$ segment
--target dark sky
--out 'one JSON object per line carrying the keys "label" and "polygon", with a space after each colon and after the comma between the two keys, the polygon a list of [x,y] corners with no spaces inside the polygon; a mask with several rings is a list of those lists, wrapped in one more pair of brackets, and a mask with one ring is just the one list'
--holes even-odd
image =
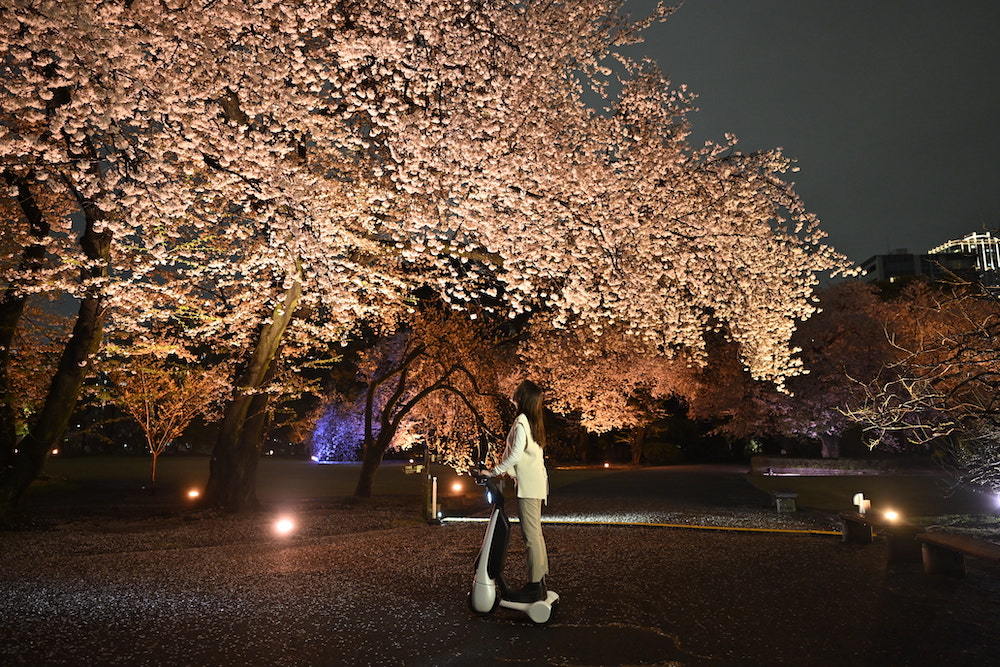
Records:
{"label": "dark sky", "polygon": [[[694,122],[695,141],[721,137],[726,130],[738,135],[746,149],[780,146],[798,162],[797,188],[810,210],[819,215],[833,245],[856,262],[898,246],[924,252],[940,242],[986,226],[1000,226],[1000,0],[688,0],[668,22],[650,29],[646,43],[633,51],[654,58],[675,83],[687,83],[699,96]],[[632,0],[627,6],[634,15],[654,4],[645,0]]]}

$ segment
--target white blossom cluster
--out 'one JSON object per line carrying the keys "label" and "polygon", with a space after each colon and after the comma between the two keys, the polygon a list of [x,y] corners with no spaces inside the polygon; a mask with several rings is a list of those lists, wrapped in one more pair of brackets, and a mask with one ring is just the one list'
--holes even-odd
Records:
{"label": "white blossom cluster", "polygon": [[[612,329],[657,355],[683,349],[696,362],[703,356],[705,329],[724,322],[752,376],[781,384],[802,366],[789,342],[797,321],[810,316],[817,272],[848,269],[784,177],[792,164],[776,150],[744,155],[731,137],[696,148],[687,142],[691,94],[670,84],[653,64],[624,58],[619,47],[638,41],[643,27],[670,14],[661,6],[645,21],[626,19],[617,0],[569,0],[563,3],[448,0],[383,0],[367,3],[259,0],[4,0],[0,10],[0,153],[4,173],[27,183],[53,223],[44,270],[18,271],[16,240],[3,258],[5,279],[26,292],[102,293],[110,327],[143,341],[167,323],[183,325],[192,339],[237,354],[246,351],[291,285],[303,287],[299,310],[286,337],[291,356],[346,337],[359,321],[385,327],[408,315],[414,289],[431,287],[457,308],[490,298],[508,315],[540,311],[553,328],[568,329],[582,347],[598,348]],[[80,280],[79,267],[89,261],[73,243],[74,223],[85,204],[100,211],[100,229],[113,237],[110,277]],[[607,105],[596,110],[584,101],[593,92]]]}

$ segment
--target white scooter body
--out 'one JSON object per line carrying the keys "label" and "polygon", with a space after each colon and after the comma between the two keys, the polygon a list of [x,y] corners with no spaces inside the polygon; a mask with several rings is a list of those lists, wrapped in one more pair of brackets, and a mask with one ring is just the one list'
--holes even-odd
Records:
{"label": "white scooter body", "polygon": [[[507,589],[502,577],[503,558],[505,554],[509,537],[509,524],[502,508],[502,496],[490,480],[487,480],[488,496],[495,504],[477,560],[472,589],[469,595],[469,607],[477,614],[486,615],[495,611],[498,606],[523,612],[536,624],[545,624],[551,619],[554,607],[560,598],[557,593],[548,590],[546,599],[530,603],[518,602],[504,599],[503,596]],[[495,550],[494,545],[495,539],[499,541]]]}

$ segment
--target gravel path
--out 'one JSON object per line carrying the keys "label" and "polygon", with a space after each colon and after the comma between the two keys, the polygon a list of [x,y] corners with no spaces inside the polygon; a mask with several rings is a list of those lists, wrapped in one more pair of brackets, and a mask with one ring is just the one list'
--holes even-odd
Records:
{"label": "gravel path", "polygon": [[[504,610],[489,618],[471,617],[464,602],[482,525],[427,526],[397,505],[338,506],[299,509],[299,531],[291,539],[277,539],[268,532],[269,513],[237,518],[200,514],[124,520],[98,518],[55,525],[52,530],[0,533],[0,665],[314,664],[429,665],[755,664],[825,665],[988,664],[1000,651],[995,621],[1000,617],[1000,574],[970,562],[969,576],[960,582],[925,578],[916,565],[886,569],[884,546],[855,547],[824,537],[656,529],[546,526],[551,565],[550,584],[563,598],[552,625],[541,629]],[[516,534],[507,570],[515,581],[524,570],[524,553]]]}
{"label": "gravel path", "polygon": [[[624,469],[559,487],[550,496],[542,518],[554,521],[624,522],[697,524],[734,527],[821,530],[838,530],[840,525],[833,514],[823,512],[803,511],[786,514],[777,513],[771,496],[755,487],[747,480],[746,467],[729,465],[688,465],[682,466]],[[464,505],[456,513],[482,516],[488,512],[481,499],[475,499],[475,505]],[[514,492],[508,483],[507,495],[513,498]],[[516,515],[516,502],[507,510]]]}

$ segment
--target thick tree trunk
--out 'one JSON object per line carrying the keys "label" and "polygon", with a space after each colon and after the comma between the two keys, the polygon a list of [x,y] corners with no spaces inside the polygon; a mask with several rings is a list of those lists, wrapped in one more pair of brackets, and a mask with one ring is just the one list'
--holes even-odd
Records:
{"label": "thick tree trunk", "polygon": [[576,446],[578,458],[581,463],[587,463],[589,460],[589,435],[586,429],[579,423],[577,433],[577,439]]}
{"label": "thick tree trunk", "polygon": [[238,380],[234,395],[226,407],[221,428],[210,462],[210,474],[205,493],[205,504],[234,512],[256,507],[255,480],[257,462],[260,452],[263,423],[253,424],[253,416],[266,411],[267,398],[254,392],[269,381],[274,372],[274,364],[282,339],[301,296],[300,268],[297,263],[295,281],[286,292],[282,303],[275,307],[269,322],[261,328],[253,355]]}
{"label": "thick tree trunk", "polygon": [[[81,300],[74,329],[64,349],[44,402],[34,425],[20,442],[18,448],[19,452],[5,469],[0,470],[0,515],[10,510],[41,471],[48,454],[62,439],[77,402],[82,384],[90,369],[92,358],[100,347],[105,315],[102,295],[98,293]],[[92,211],[87,214],[87,226],[81,244],[88,257],[96,261],[94,267],[87,271],[87,277],[107,277],[112,235],[107,232],[98,233],[93,230],[98,217]]]}
{"label": "thick tree trunk", "polygon": [[375,476],[391,441],[391,437],[386,439],[381,431],[374,441],[367,442],[364,447],[361,470],[355,491],[353,496],[361,498],[371,498]]}
{"label": "thick tree trunk", "polygon": [[647,433],[647,426],[640,426],[632,429],[629,442],[630,446],[631,463],[634,465],[641,463],[644,445]]}
{"label": "thick tree trunk", "polygon": [[826,434],[820,435],[821,449],[821,456],[824,458],[839,458],[840,454],[840,438],[837,436]]}
{"label": "thick tree trunk", "polygon": [[24,297],[8,297],[6,293],[0,304],[0,472],[12,463],[17,442],[16,427],[17,421],[14,395],[10,380],[10,353],[17,325],[23,313],[26,301]]}
{"label": "thick tree trunk", "polygon": [[[17,443],[16,428],[17,419],[14,395],[10,380],[11,351],[16,331],[27,302],[25,293],[18,291],[15,285],[10,284],[3,286],[0,298],[0,471],[5,470],[12,462]],[[28,233],[36,241],[24,247],[18,269],[24,271],[38,271],[42,266],[46,251],[44,241],[50,232],[50,227],[35,201],[27,180],[8,172],[4,174],[4,180],[16,188],[18,204],[28,224]]]}

